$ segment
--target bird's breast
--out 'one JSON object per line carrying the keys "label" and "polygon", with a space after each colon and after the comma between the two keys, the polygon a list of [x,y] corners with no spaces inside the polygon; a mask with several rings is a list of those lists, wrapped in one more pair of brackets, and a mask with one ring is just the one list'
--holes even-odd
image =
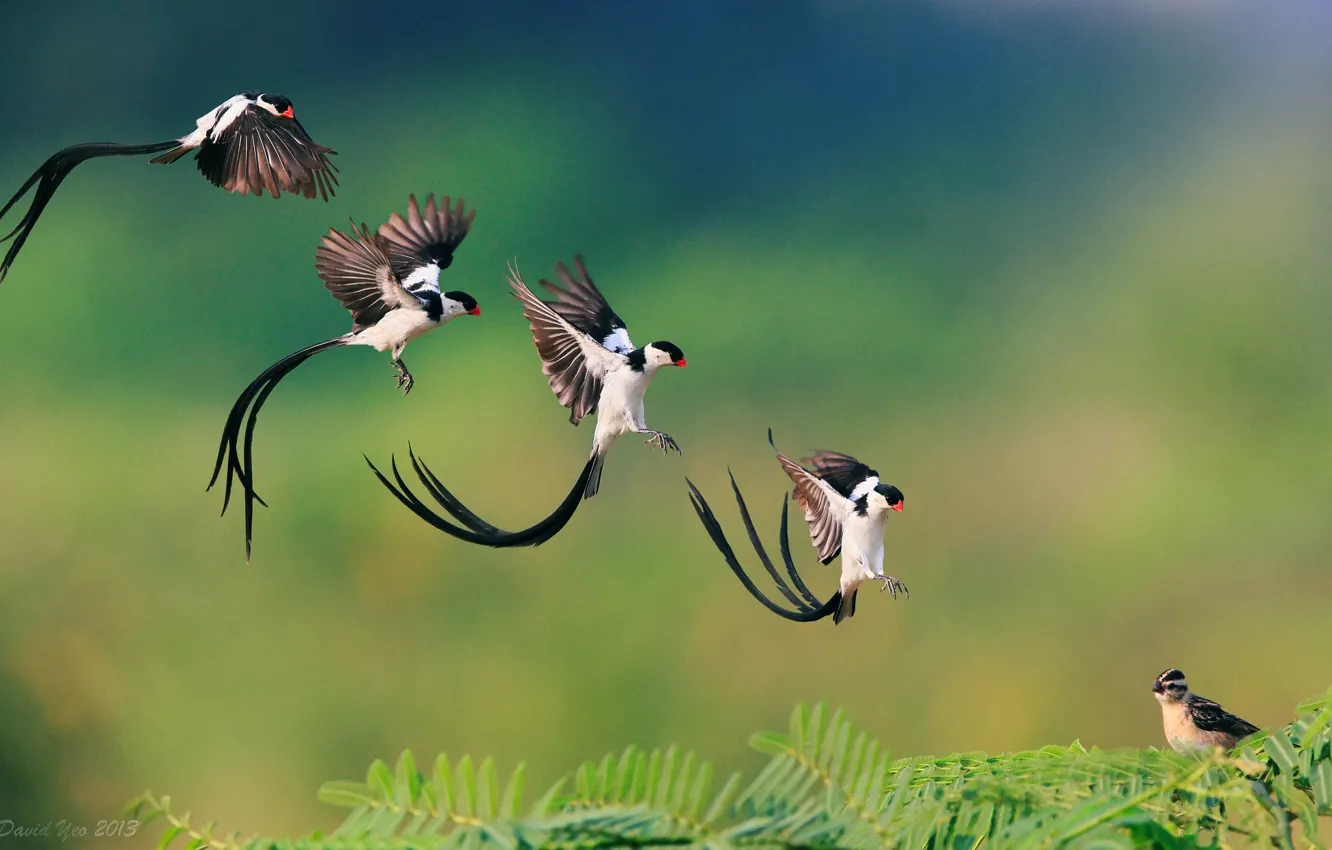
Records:
{"label": "bird's breast", "polygon": [[356,341],[360,344],[369,345],[380,351],[396,348],[400,349],[405,345],[433,328],[438,327],[440,323],[432,320],[424,310],[401,308],[388,312],[381,321],[356,335]]}

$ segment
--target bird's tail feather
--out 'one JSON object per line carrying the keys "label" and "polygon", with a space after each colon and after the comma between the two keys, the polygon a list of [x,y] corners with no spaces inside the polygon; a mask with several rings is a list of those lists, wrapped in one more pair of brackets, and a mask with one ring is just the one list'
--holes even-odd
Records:
{"label": "bird's tail feather", "polygon": [[[785,608],[768,598],[755,584],[741,566],[710,506],[693,482],[686,478],[691,504],[708,534],[730,568],[748,592],[767,609],[786,619],[798,622],[814,622],[833,614],[840,604],[842,594],[836,593],[825,603],[816,606],[817,599],[810,594],[808,603],[794,596],[774,568],[768,571],[780,590],[796,607],[792,609]],[[754,532],[738,488],[734,487],[735,492],[747,530],[766,567],[770,567]],[[786,539],[786,505],[784,501],[783,510],[782,535],[783,539],[782,551],[789,574],[795,576],[795,567],[789,556],[789,545]]]}
{"label": "bird's tail feather", "polygon": [[850,617],[854,616],[856,608],[856,598],[858,590],[853,590],[848,594],[844,595],[839,592],[840,599],[840,603],[834,616],[834,623],[839,624]]}
{"label": "bird's tail feather", "polygon": [[149,162],[152,164],[169,164],[173,163],[196,148],[176,143],[176,146],[167,152],[153,158]]}
{"label": "bird's tail feather", "polygon": [[540,545],[552,538],[566,525],[579,507],[593,467],[593,458],[589,458],[578,479],[558,507],[548,516],[532,526],[517,532],[505,531],[482,520],[451,493],[424,463],[411,452],[413,466],[420,480],[430,494],[453,518],[464,526],[460,528],[434,512],[412,493],[398,471],[396,461],[392,459],[392,469],[396,483],[391,482],[367,458],[367,462],[379,480],[402,503],[427,523],[449,535],[467,542],[499,548]]}
{"label": "bird's tail feather", "polygon": [[6,235],[0,241],[15,240],[0,263],[0,283],[4,280],[12,263],[30,234],[42,212],[65,177],[80,163],[96,157],[139,155],[159,152],[176,145],[176,139],[172,141],[142,145],[128,145],[100,142],[79,144],[61,150],[47,159],[0,210],[0,219],[36,184],[32,203],[15,228]]}
{"label": "bird's tail feather", "polygon": [[605,455],[595,451],[589,460],[591,468],[583,495],[583,499],[589,499],[597,495],[605,460]]}
{"label": "bird's tail feather", "polygon": [[227,467],[222,514],[226,512],[231,496],[233,479],[240,483],[245,497],[245,530],[247,563],[250,559],[254,500],[266,506],[253,487],[252,444],[258,414],[271,392],[284,377],[315,354],[347,344],[348,335],[317,343],[288,355],[267,368],[245,388],[231,408],[223,430],[214,469],[207,488],[211,490],[217,480],[225,462]]}

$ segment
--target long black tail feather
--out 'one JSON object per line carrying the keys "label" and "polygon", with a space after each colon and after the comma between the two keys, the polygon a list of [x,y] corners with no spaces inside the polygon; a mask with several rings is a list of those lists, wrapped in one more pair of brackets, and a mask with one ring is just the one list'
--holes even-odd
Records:
{"label": "long black tail feather", "polygon": [[[254,487],[252,445],[259,412],[273,390],[284,377],[315,354],[346,344],[347,337],[343,336],[312,345],[286,356],[269,367],[245,388],[231,408],[224,427],[214,468],[207,490],[211,490],[226,464],[226,474],[223,505],[221,513],[225,515],[232,493],[233,480],[239,483],[244,493],[246,558],[248,563],[251,554],[254,501],[266,507],[267,503],[258,495]],[[241,437],[243,424],[244,428],[243,447]]]}
{"label": "long black tail feather", "polygon": [[841,603],[841,593],[836,591],[826,603],[819,603],[797,576],[795,566],[790,556],[787,532],[787,500],[784,499],[782,513],[781,549],[787,570],[806,599],[798,599],[772,565],[759,541],[741,494],[733,479],[732,484],[742,516],[751,541],[778,589],[795,607],[791,609],[785,608],[770,599],[758,588],[740,565],[709,505],[693,482],[686,478],[691,502],[702,524],[730,568],[752,596],[772,612],[786,619],[798,622],[814,622],[835,614]]}
{"label": "long black tail feather", "polygon": [[789,576],[800,593],[811,604],[817,607],[821,604],[816,596],[807,588],[795,567],[790,551],[788,528],[788,510],[789,494],[784,493],[780,530],[780,550]]}
{"label": "long black tail feather", "polygon": [[367,463],[381,483],[406,507],[433,527],[455,538],[466,542],[498,548],[541,545],[551,539],[565,527],[578,508],[589,479],[593,472],[596,457],[589,458],[576,482],[560,504],[550,515],[528,528],[514,532],[506,531],[486,522],[469,509],[448,490],[423,461],[419,460],[409,446],[409,453],[414,471],[432,498],[464,527],[456,526],[434,512],[413,494],[399,472],[395,457],[391,457],[391,467],[396,484],[389,481],[367,457]]}
{"label": "long black tail feather", "polygon": [[[738,504],[739,511],[750,541],[762,564],[783,596],[799,610],[807,610],[820,604],[815,599],[812,607],[809,599],[802,599],[792,592],[790,588],[778,573],[768,555],[753,524],[745,502],[731,471],[728,469],[731,485]],[[787,563],[794,573],[794,567],[788,558]],[[787,511],[784,503],[783,517]]]}
{"label": "long black tail feather", "polygon": [[128,145],[100,142],[78,144],[64,149],[49,157],[0,210],[0,219],[35,185],[37,185],[31,205],[16,227],[3,237],[0,242],[15,239],[0,265],[0,283],[3,281],[19,252],[31,233],[39,217],[61,183],[76,166],[90,159],[109,156],[130,156],[157,153],[176,146],[178,141],[172,141],[138,145]]}

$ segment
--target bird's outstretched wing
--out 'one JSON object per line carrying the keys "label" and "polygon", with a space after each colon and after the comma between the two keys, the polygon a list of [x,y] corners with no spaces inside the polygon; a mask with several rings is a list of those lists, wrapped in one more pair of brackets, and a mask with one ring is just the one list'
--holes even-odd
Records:
{"label": "bird's outstretched wing", "polygon": [[1224,710],[1216,702],[1194,695],[1188,704],[1190,714],[1196,726],[1202,731],[1219,732],[1240,739],[1248,736],[1258,731],[1258,727]]}
{"label": "bird's outstretched wing", "polygon": [[795,484],[793,494],[803,511],[818,558],[825,565],[835,559],[841,548],[842,525],[853,509],[851,502],[827,482],[782,454],[776,447],[769,428],[769,440],[783,469]]}
{"label": "bird's outstretched wing", "polygon": [[515,295],[522,302],[524,315],[528,319],[548,383],[562,405],[571,408],[570,421],[576,424],[588,414],[596,410],[604,378],[608,372],[627,359],[624,355],[610,351],[586,333],[577,329],[531,291],[522,280],[516,268],[511,264],[509,279]]}
{"label": "bird's outstretched wing", "polygon": [[856,487],[869,478],[878,478],[877,472],[853,457],[841,453],[829,451],[817,451],[810,457],[803,459],[803,463],[812,467],[815,474],[839,493],[849,499]]}
{"label": "bird's outstretched wing", "polygon": [[476,214],[475,209],[467,211],[462,197],[453,205],[449,196],[442,196],[438,205],[432,192],[427,198],[423,213],[414,195],[409,196],[407,218],[395,212],[378,232],[393,270],[408,291],[418,293],[427,288],[439,292],[439,273],[451,265],[454,252],[467,235]]}
{"label": "bird's outstretched wing", "polygon": [[574,257],[575,269],[572,273],[562,261],[556,265],[560,284],[542,278],[540,285],[556,298],[556,302],[546,302],[550,308],[576,329],[590,336],[604,347],[616,353],[627,355],[635,348],[629,337],[625,323],[611,307],[592,281],[581,254]]}
{"label": "bird's outstretched wing", "polygon": [[307,198],[319,197],[326,200],[335,194],[337,168],[327,158],[337,151],[315,143],[296,119],[273,115],[262,107],[251,103],[232,121],[212,136],[204,139],[196,156],[199,171],[214,185],[236,193],[262,195],[265,189],[275,198],[286,192],[300,194]]}
{"label": "bird's outstretched wing", "polygon": [[404,289],[393,270],[381,239],[368,231],[364,224],[359,227],[352,221],[350,236],[333,228],[322,238],[315,257],[315,271],[326,287],[352,315],[354,322],[353,333],[376,324],[389,312],[397,308],[426,309],[422,301]]}

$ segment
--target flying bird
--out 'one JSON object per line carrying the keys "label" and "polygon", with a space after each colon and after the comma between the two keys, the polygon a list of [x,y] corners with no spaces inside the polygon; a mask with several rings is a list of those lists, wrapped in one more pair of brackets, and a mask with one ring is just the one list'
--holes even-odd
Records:
{"label": "flying bird", "polygon": [[888,511],[902,511],[905,499],[898,488],[881,482],[877,472],[847,454],[823,451],[804,461],[814,467],[813,472],[795,463],[776,449],[770,428],[768,438],[782,467],[795,484],[794,496],[804,513],[819,560],[826,565],[841,554],[843,567],[838,591],[825,603],[820,603],[800,579],[790,555],[787,528],[787,500],[783,503],[780,542],[791,586],[780,577],[764,551],[734,478],[730,479],[750,540],[767,572],[794,609],[783,609],[763,595],[740,567],[714,515],[701,493],[687,478],[691,502],[706,530],[746,589],[773,612],[796,621],[813,621],[832,614],[836,624],[854,615],[858,586],[868,581],[879,581],[895,598],[898,591],[908,595],[905,585],[896,577],[883,575],[883,537]]}
{"label": "flying bird", "polygon": [[668,434],[646,428],[643,400],[649,383],[661,366],[687,367],[682,349],[666,340],[635,348],[624,323],[591,280],[582,257],[576,255],[572,272],[563,262],[556,265],[560,283],[541,280],[540,285],[556,299],[543,302],[527,286],[511,264],[509,280],[514,294],[522,303],[548,383],[562,404],[571,410],[570,421],[576,425],[590,413],[598,414],[592,450],[575,486],[554,513],[527,529],[511,533],[483,521],[447,490],[427,466],[411,454],[412,465],[427,491],[462,527],[434,513],[410,491],[392,462],[396,486],[366,458],[377,477],[400,501],[429,524],[461,540],[496,547],[540,545],[564,527],[578,507],[580,494],[584,500],[597,494],[606,456],[617,438],[626,433],[649,434],[646,444],[659,447],[665,453],[681,450]]}
{"label": "flying bird", "polygon": [[0,266],[0,283],[60,184],[78,164],[97,157],[160,154],[149,162],[168,165],[193,150],[199,171],[213,184],[230,192],[260,196],[266,189],[275,199],[285,192],[326,199],[334,194],[337,168],[327,159],[335,150],[315,143],[296,118],[291,101],[281,94],[248,91],[234,96],[199,118],[193,131],[175,140],[138,145],[98,142],[70,146],[51,156],[0,210],[0,219],[36,184],[32,203],[16,227],[0,241],[14,239]]}
{"label": "flying bird", "polygon": [[1173,668],[1163,672],[1156,678],[1152,690],[1162,710],[1164,733],[1171,747],[1177,752],[1188,753],[1211,748],[1233,749],[1239,741],[1258,731],[1258,727],[1226,711],[1217,703],[1192,693],[1181,670]]}
{"label": "flying bird", "polygon": [[[241,484],[245,495],[246,560],[250,557],[253,501],[265,504],[253,488],[252,444],[257,415],[271,392],[286,375],[315,354],[338,347],[362,345],[391,353],[399,387],[406,395],[414,381],[401,358],[402,351],[413,339],[462,315],[481,315],[475,298],[460,290],[440,292],[439,275],[450,266],[455,251],[468,233],[476,211],[467,211],[461,197],[454,206],[447,195],[437,204],[431,193],[422,212],[414,195],[409,197],[407,218],[395,212],[376,233],[352,222],[350,235],[331,228],[316,251],[315,268],[326,289],[352,314],[353,326],[350,333],[300,349],[267,368],[241,392],[227,417],[209,489],[216,483],[225,459],[228,468],[223,509],[224,515],[231,495],[233,477]],[[242,423],[244,427],[243,450],[241,446]]]}

